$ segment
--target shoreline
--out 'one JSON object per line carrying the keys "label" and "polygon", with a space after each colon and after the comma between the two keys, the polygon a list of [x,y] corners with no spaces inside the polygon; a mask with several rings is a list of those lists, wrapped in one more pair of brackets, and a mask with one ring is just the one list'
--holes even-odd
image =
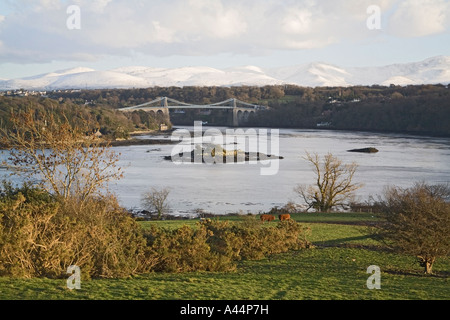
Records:
{"label": "shoreline", "polygon": [[177,141],[173,141],[165,139],[129,139],[127,140],[120,140],[105,142],[105,144],[107,144],[112,147],[130,146],[139,145],[169,145],[178,143]]}
{"label": "shoreline", "polygon": [[146,136],[167,136],[171,134],[175,129],[164,131],[155,130],[137,131],[130,133],[130,138],[126,139],[106,141],[102,144],[107,145],[113,147],[130,146],[137,145],[160,145],[169,144],[169,145],[178,143],[176,141],[172,141],[169,139],[138,139],[135,137]]}
{"label": "shoreline", "polygon": [[169,134],[176,130],[177,129],[171,129],[163,131],[157,130],[148,130],[134,131],[129,133],[131,137],[136,136],[148,136],[148,135],[152,136],[156,136],[160,135]]}
{"label": "shoreline", "polygon": [[[135,137],[146,136],[168,136],[178,129],[174,127],[166,131],[154,130],[146,130],[136,131],[129,133],[130,138],[126,140],[106,140],[101,145],[108,145],[115,147],[138,145],[162,145],[166,144],[170,145],[177,144],[177,141],[172,141],[169,139],[138,139]],[[422,133],[402,131],[400,132],[380,130],[357,130],[337,128],[302,128],[284,127],[282,128],[276,128],[276,129],[299,130],[327,131],[348,132],[353,133],[376,134],[380,134],[395,135],[400,137],[417,138],[429,138],[446,139],[450,138],[450,135],[439,135],[428,133]],[[256,128],[274,129],[274,127],[264,127],[256,126]],[[241,128],[245,130],[251,127],[242,126]],[[205,126],[206,128],[215,126]],[[192,131],[190,136],[193,136]]]}

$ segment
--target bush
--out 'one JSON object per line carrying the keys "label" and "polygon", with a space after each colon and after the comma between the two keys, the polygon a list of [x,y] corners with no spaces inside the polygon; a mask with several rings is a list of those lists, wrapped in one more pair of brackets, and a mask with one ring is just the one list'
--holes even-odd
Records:
{"label": "bush", "polygon": [[175,230],[160,228],[153,225],[146,233],[148,244],[158,261],[154,269],[155,271],[176,272],[203,271],[231,271],[236,269],[236,260],[254,260],[261,259],[271,254],[280,253],[292,250],[297,250],[312,246],[306,239],[306,229],[293,220],[281,221],[274,227],[267,227],[253,217],[248,217],[243,222],[237,223],[207,219],[201,221],[196,229],[186,226]]}
{"label": "bush", "polygon": [[157,262],[153,269],[154,271],[165,272],[180,272],[203,271],[226,271],[233,270],[235,267],[225,255],[212,251],[207,242],[209,235],[207,229],[203,227],[196,229],[186,226],[174,230],[153,226],[146,232],[146,236],[150,250],[154,252],[154,254],[157,258]]}
{"label": "bush", "polygon": [[294,214],[302,211],[302,207],[294,203],[289,201],[289,202],[284,205],[284,206],[280,208],[277,206],[273,207],[269,212],[266,213],[276,215],[283,214]]}
{"label": "bush", "polygon": [[66,278],[66,269],[72,265],[80,266],[82,278],[116,278],[154,271],[163,272],[232,271],[236,269],[236,262],[243,259],[260,259],[272,254],[310,247],[304,228],[293,220],[279,222],[272,227],[263,224],[253,216],[246,216],[243,221],[233,223],[208,219],[201,220],[196,228],[184,226],[175,230],[158,227],[154,225],[144,232],[132,217],[119,205],[114,197],[92,197],[81,202],[74,198],[61,200],[40,189],[25,186],[18,189],[5,184],[0,197],[0,276]]}
{"label": "bush", "polygon": [[63,202],[44,191],[26,186],[18,190],[5,184],[0,200],[0,275],[19,277],[47,277],[52,278],[67,277],[66,270],[71,265],[80,266],[82,278],[101,277],[105,278],[118,277],[125,277],[150,270],[155,262],[154,258],[148,250],[140,227],[117,203],[116,198],[90,198],[83,206],[75,199],[70,199]]}
{"label": "bush", "polygon": [[71,263],[81,267],[82,271],[93,277],[111,278],[120,277],[126,277],[148,271],[155,264],[154,259],[148,251],[141,227],[137,223],[124,209],[119,206],[115,198],[98,198],[89,200],[86,206],[80,207],[76,201],[66,202],[62,209],[62,215],[76,222],[72,229],[72,242],[75,248],[73,256],[78,258],[77,263]]}
{"label": "bush", "polygon": [[59,264],[61,256],[66,256],[68,248],[61,245],[58,235],[66,232],[69,226],[67,222],[58,218],[59,204],[46,194],[35,190],[24,189],[24,193],[11,190],[5,190],[5,195],[1,198],[0,205],[0,275],[8,275],[20,277],[51,276],[60,275],[62,271]]}
{"label": "bush", "polygon": [[311,246],[305,237],[301,238],[302,233],[305,234],[307,230],[293,220],[279,221],[275,227],[267,227],[254,217],[248,217],[243,223],[233,224],[209,220],[204,220],[203,225],[212,232],[211,242],[215,251],[225,253],[235,260],[243,259],[246,260],[256,260],[261,259],[269,255],[279,253],[306,248]]}

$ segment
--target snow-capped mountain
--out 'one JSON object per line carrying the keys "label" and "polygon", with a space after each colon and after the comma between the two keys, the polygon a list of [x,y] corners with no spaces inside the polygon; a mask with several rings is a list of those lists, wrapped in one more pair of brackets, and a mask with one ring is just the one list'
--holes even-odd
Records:
{"label": "snow-capped mountain", "polygon": [[169,69],[165,68],[137,67],[126,67],[105,71],[98,71],[88,68],[78,68],[53,72],[26,78],[8,80],[0,79],[0,90],[26,89],[33,90],[78,89],[133,88],[143,88],[155,86],[165,87],[174,86],[239,86],[243,85],[256,86],[290,84],[313,87],[322,86],[387,85],[394,84],[398,85],[450,83],[450,56],[439,56],[415,63],[397,64],[378,67],[362,67],[346,68],[319,62],[303,65],[265,69],[254,66],[246,66],[223,69],[218,69],[207,67],[186,67]]}
{"label": "snow-capped mountain", "polygon": [[323,63],[312,63],[307,65],[280,68],[268,70],[268,73],[274,77],[281,79],[286,83],[295,84],[313,87],[322,86],[347,86],[351,85],[348,80],[352,75],[348,73],[345,69]]}

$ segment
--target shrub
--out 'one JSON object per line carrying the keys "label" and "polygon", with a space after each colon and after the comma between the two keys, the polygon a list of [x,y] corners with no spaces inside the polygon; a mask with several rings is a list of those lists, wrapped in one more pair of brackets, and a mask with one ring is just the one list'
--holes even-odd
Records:
{"label": "shrub", "polygon": [[272,254],[309,247],[310,243],[306,239],[306,229],[293,220],[279,222],[270,227],[263,224],[253,216],[245,216],[241,222],[232,222],[204,219],[195,227],[184,226],[174,230],[152,225],[149,230],[143,231],[133,218],[119,205],[114,197],[91,197],[82,201],[75,198],[61,200],[40,189],[25,186],[18,189],[5,184],[0,197],[0,276],[66,278],[66,271],[69,266],[75,265],[81,268],[82,278],[119,278],[152,271],[168,272],[219,271],[232,271],[236,269],[236,261],[244,259],[260,259]]}
{"label": "shrub", "polygon": [[69,242],[73,243],[74,251],[71,255],[78,260],[74,264],[80,266],[83,272],[88,272],[89,276],[107,278],[124,277],[149,271],[154,263],[154,259],[148,251],[142,229],[124,209],[120,207],[114,197],[107,198],[97,198],[89,200],[86,207],[80,206],[76,200],[64,204],[61,211],[63,216],[75,222],[72,229],[72,236]]}
{"label": "shrub", "polygon": [[244,245],[245,239],[237,236],[234,226],[227,221],[221,221],[217,220],[205,219],[200,222],[201,227],[207,230],[209,233],[208,243],[213,251],[218,253],[218,254],[226,257],[232,261],[241,259],[241,251]]}
{"label": "shrub", "polygon": [[261,259],[271,254],[285,252],[289,250],[297,250],[310,247],[310,243],[305,238],[307,230],[293,220],[280,222],[274,227],[266,227],[253,217],[246,217],[244,221],[237,223],[207,219],[202,220],[196,228],[185,226],[175,230],[159,228],[154,225],[145,232],[149,248],[153,251],[158,260],[155,266],[154,271],[177,272],[202,271],[230,271],[236,269],[236,260],[254,260]]}
{"label": "shrub", "polygon": [[20,277],[47,276],[61,275],[60,257],[67,255],[68,248],[61,245],[58,234],[62,234],[70,227],[65,221],[58,219],[59,204],[45,194],[35,191],[24,190],[28,197],[20,192],[13,192],[7,196],[3,196],[0,202],[0,275],[10,275]]}
{"label": "shrub", "polygon": [[66,277],[67,266],[74,265],[80,266],[83,278],[98,277],[125,277],[150,270],[155,262],[154,258],[148,250],[140,227],[117,203],[114,197],[91,198],[81,206],[78,199],[61,201],[42,190],[25,186],[19,190],[5,184],[0,200],[0,275],[19,277],[47,277],[51,278]]}
{"label": "shrub", "polygon": [[[310,244],[305,237],[301,238],[301,234],[307,231],[299,224],[293,220],[285,221],[279,221],[275,227],[266,227],[253,217],[248,219],[243,223],[230,225],[227,231],[222,233],[222,237],[226,239],[226,243],[230,246],[227,250],[238,254],[237,258],[247,260],[257,260],[269,255],[279,253],[310,247]],[[212,227],[214,227],[214,222],[211,222]]]}
{"label": "shrub", "polygon": [[302,211],[302,210],[301,206],[297,205],[294,203],[290,201],[289,202],[284,205],[284,206],[280,208],[277,206],[273,207],[269,212],[266,213],[275,215],[282,214],[294,214],[298,212]]}
{"label": "shrub", "polygon": [[210,235],[206,228],[202,227],[195,229],[188,226],[184,226],[178,229],[174,230],[153,226],[146,232],[146,236],[150,250],[158,257],[158,261],[153,269],[154,271],[167,272],[213,271],[225,271],[232,270],[236,267],[231,263],[231,259],[227,259],[227,256],[211,250],[207,240]]}

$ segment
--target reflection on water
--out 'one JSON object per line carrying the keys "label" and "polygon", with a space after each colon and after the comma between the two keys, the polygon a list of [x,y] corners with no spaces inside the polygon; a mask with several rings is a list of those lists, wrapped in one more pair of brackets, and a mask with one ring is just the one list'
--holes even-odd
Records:
{"label": "reflection on water", "polygon": [[[450,139],[412,136],[392,134],[380,134],[356,132],[280,129],[280,155],[285,158],[280,161],[278,174],[271,176],[260,176],[261,164],[223,164],[219,165],[189,164],[177,165],[163,159],[165,155],[170,155],[173,145],[161,145],[156,149],[151,146],[132,146],[115,148],[122,153],[121,164],[125,169],[125,178],[112,186],[124,206],[131,208],[139,208],[141,194],[150,187],[169,187],[171,191],[169,198],[173,213],[189,213],[199,209],[218,214],[241,211],[245,213],[270,210],[272,206],[281,206],[290,201],[301,203],[301,199],[292,189],[298,184],[313,184],[314,180],[310,165],[302,158],[306,151],[319,153],[321,155],[331,152],[345,162],[357,161],[359,167],[355,177],[355,182],[363,183],[364,187],[357,192],[359,199],[364,202],[371,195],[375,196],[381,194],[385,185],[395,185],[407,187],[417,181],[424,181],[430,183],[450,183]],[[346,150],[364,147],[375,147],[380,151],[375,154],[350,153]],[[182,127],[189,130],[193,127]]]}
{"label": "reflection on water", "polygon": [[[278,174],[271,176],[262,176],[260,169],[264,164],[247,163],[206,165],[207,164],[189,164],[177,165],[162,158],[170,154],[174,145],[143,145],[116,147],[116,151],[121,153],[120,164],[126,173],[123,179],[110,185],[111,190],[116,193],[123,206],[130,209],[139,208],[141,195],[152,187],[170,187],[169,202],[173,213],[192,213],[199,209],[218,214],[242,211],[256,213],[269,210],[275,206],[282,206],[289,201],[301,203],[301,199],[292,189],[298,184],[314,184],[314,176],[308,162],[302,158],[306,152],[316,152],[322,155],[330,152],[345,162],[357,161],[359,167],[355,177],[355,182],[363,183],[364,187],[357,192],[360,201],[366,201],[370,195],[375,196],[381,194],[386,184],[407,187],[418,181],[430,183],[450,183],[450,139],[412,136],[393,134],[380,134],[356,132],[280,129],[279,155],[285,158],[280,160]],[[375,146],[380,152],[373,154],[351,153],[346,150]],[[165,136],[143,136],[142,139],[163,139]],[[4,178],[9,174],[3,169],[0,173]],[[192,130],[193,126],[182,128]]]}

